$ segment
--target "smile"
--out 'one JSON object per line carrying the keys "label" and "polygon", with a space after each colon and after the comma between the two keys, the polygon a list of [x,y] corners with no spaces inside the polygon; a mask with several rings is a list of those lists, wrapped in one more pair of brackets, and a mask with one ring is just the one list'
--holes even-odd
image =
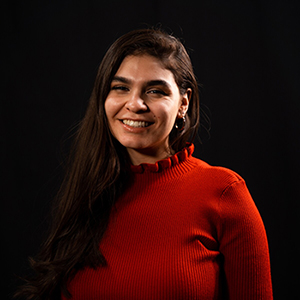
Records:
{"label": "smile", "polygon": [[123,124],[136,128],[147,127],[151,125],[153,123],[151,123],[144,121],[138,121],[128,120],[124,119],[126,120],[122,120]]}

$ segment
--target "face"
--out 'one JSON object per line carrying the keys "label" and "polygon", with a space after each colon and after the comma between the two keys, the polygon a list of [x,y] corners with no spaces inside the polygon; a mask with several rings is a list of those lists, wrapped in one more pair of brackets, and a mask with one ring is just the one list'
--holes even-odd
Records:
{"label": "face", "polygon": [[169,144],[169,135],[174,125],[176,118],[181,118],[187,112],[190,92],[189,90],[183,95],[180,94],[179,89],[176,83],[172,72],[165,68],[160,60],[154,57],[147,55],[140,55],[138,56],[127,56],[121,64],[112,81],[110,91],[105,102],[105,110],[111,132],[114,137],[126,148],[132,160],[139,154],[158,159],[166,157],[166,153],[170,153]]}

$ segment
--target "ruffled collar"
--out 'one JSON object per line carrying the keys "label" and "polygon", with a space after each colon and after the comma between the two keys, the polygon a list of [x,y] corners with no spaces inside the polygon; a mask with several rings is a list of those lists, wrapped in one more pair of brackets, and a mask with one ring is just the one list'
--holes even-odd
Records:
{"label": "ruffled collar", "polygon": [[188,144],[186,147],[169,158],[157,161],[155,164],[143,163],[139,165],[131,165],[130,167],[132,172],[137,173],[142,173],[147,172],[156,173],[161,172],[172,167],[180,164],[185,161],[189,159],[189,157],[193,154],[194,150],[194,144]]}

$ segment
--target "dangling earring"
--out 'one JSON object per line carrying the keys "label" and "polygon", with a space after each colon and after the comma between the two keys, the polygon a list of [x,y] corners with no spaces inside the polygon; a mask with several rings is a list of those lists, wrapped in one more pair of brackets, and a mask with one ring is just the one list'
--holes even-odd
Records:
{"label": "dangling earring", "polygon": [[175,128],[180,132],[184,130],[186,121],[185,116],[184,116],[181,118],[176,120],[175,124]]}

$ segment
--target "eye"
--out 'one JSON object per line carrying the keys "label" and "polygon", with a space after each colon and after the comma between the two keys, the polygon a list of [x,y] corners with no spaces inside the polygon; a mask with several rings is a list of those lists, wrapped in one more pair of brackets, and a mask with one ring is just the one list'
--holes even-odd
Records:
{"label": "eye", "polygon": [[129,90],[126,86],[116,85],[117,86],[113,86],[112,85],[111,90],[122,91],[128,91]]}
{"label": "eye", "polygon": [[148,91],[147,90],[147,94],[155,94],[162,95],[166,96],[168,94],[166,93],[162,90],[156,89],[152,89]]}

